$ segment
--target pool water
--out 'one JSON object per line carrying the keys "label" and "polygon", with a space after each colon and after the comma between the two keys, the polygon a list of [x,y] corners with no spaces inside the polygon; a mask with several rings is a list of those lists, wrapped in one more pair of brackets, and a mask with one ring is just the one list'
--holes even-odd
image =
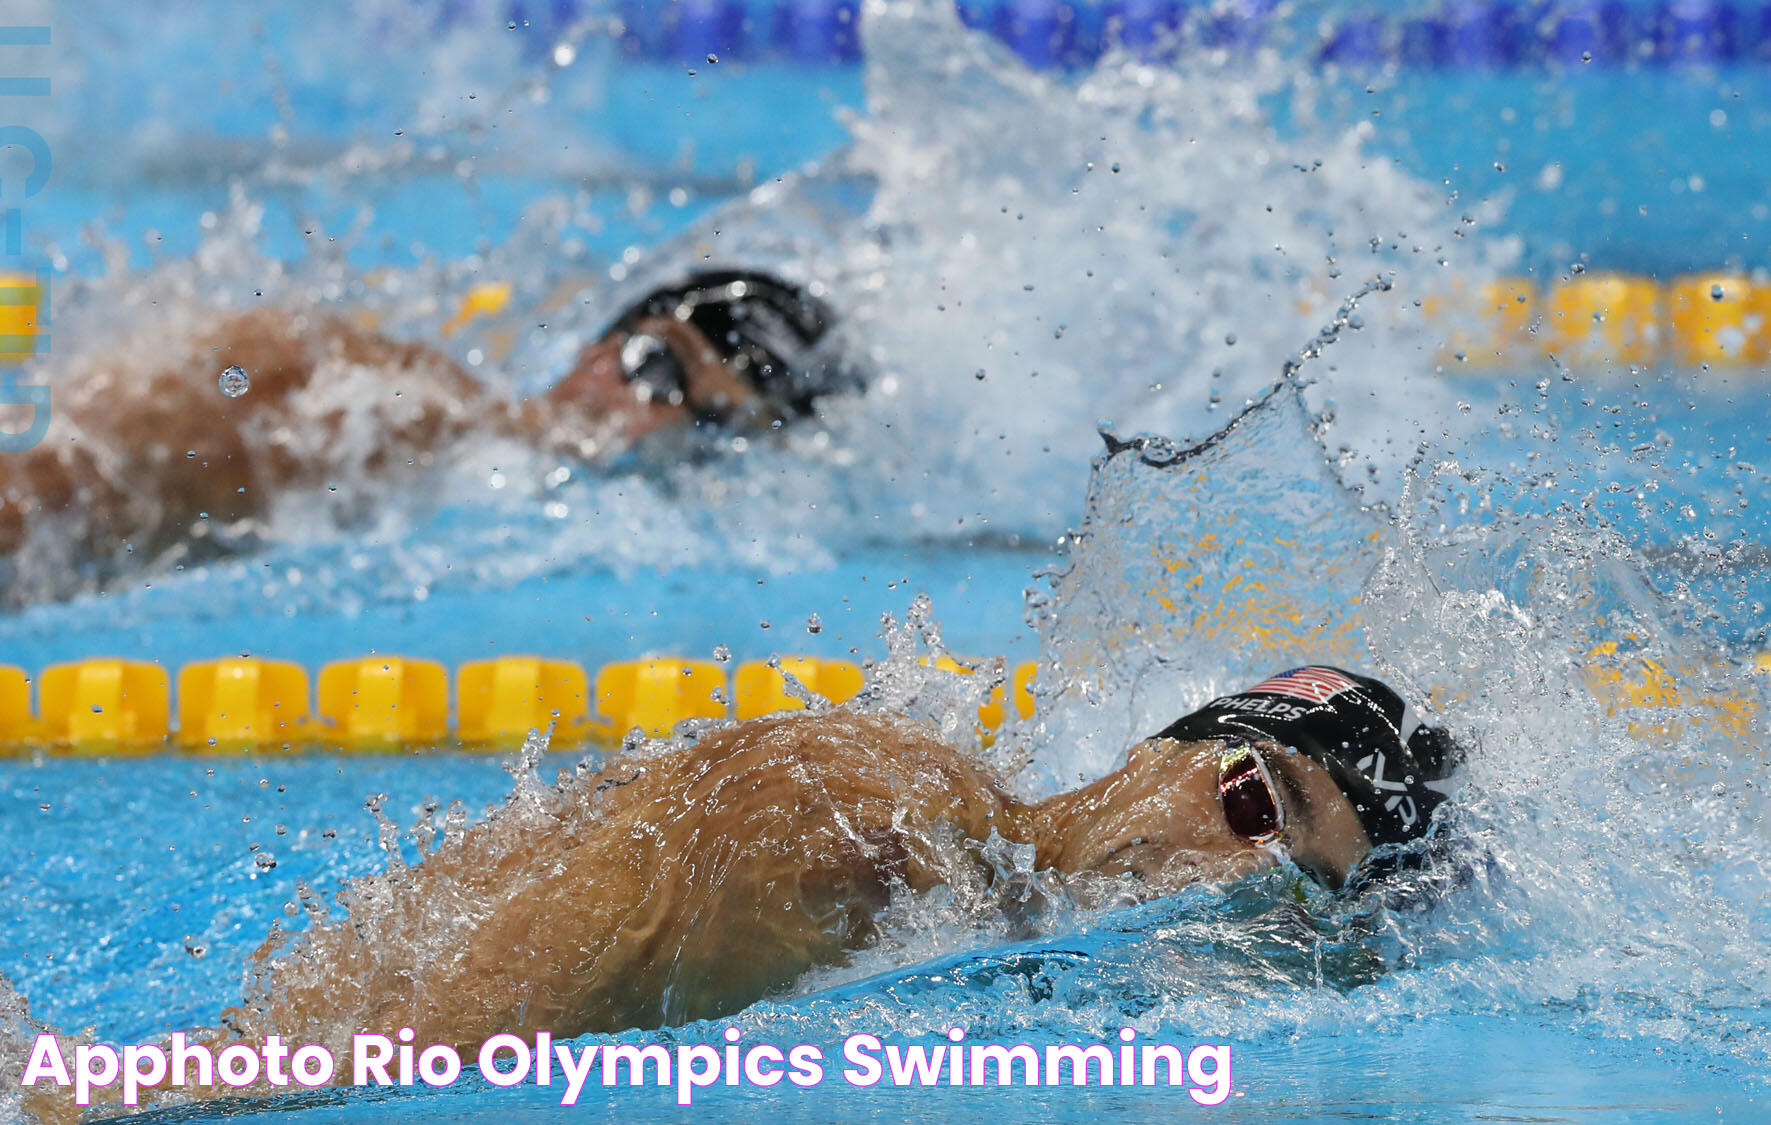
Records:
{"label": "pool water", "polygon": [[[521,651],[598,663],[647,653],[853,656],[914,672],[878,635],[927,593],[946,650],[1042,661],[1041,710],[988,748],[1033,795],[1106,771],[1129,742],[1213,694],[1303,659],[1354,662],[1407,685],[1467,732],[1477,751],[1460,804],[1483,863],[1436,905],[1335,900],[1277,877],[1122,908],[1021,920],[1005,902],[895,901],[883,943],[733,1018],[757,1039],[838,1046],[856,1028],[911,1042],[963,1025],[973,1040],[1098,1040],[1129,1024],[1148,1038],[1234,1045],[1236,1097],[1216,1110],[1143,1090],[707,1090],[701,1114],[816,1120],[1217,1115],[1245,1121],[1761,1121],[1768,1049],[1764,770],[1767,632],[1771,370],[1478,369],[1446,362],[1423,304],[1461,278],[1771,268],[1760,156],[1771,130],[1771,71],[1759,65],[1483,71],[1322,65],[1319,36],[1352,6],[1299,4],[1264,53],[1194,50],[1158,64],[1112,55],[1096,70],[1031,72],[940,5],[897,1],[864,12],[864,65],[637,60],[604,28],[540,49],[500,21],[422,19],[415,1],[251,11],[219,3],[46,12],[57,95],[44,113],[58,176],[25,216],[30,245],[56,273],[51,382],[84,357],[262,300],[372,308],[391,331],[431,339],[473,283],[512,281],[513,310],[445,344],[497,387],[539,386],[626,294],[696,259],[754,260],[826,279],[877,371],[871,391],[801,432],[702,464],[567,472],[531,451],[474,443],[408,495],[342,473],[340,489],[377,500],[367,521],[342,518],[324,497],[279,508],[246,554],[147,564],[96,589],[77,583],[0,616],[0,661],[30,668],[101,653],[178,663],[240,652],[317,664],[373,651],[461,661]],[[242,963],[274,924],[303,928],[302,886],[325,898],[388,864],[371,796],[413,860],[451,802],[488,817],[526,771],[515,759],[441,752],[385,757],[324,754],[0,761],[0,972],[42,1022],[123,1042],[208,1024],[242,995]],[[664,1092],[600,1090],[573,1108],[547,1092],[463,1082],[439,1092],[335,1091],[145,1115],[164,1120],[685,1120]],[[1674,671],[1681,694],[1634,707],[1592,687],[1603,644]],[[932,691],[917,706],[966,738],[965,693]],[[711,1043],[724,1023],[620,1037]],[[1388,280],[1319,338],[1340,301],[1378,273]],[[1300,348],[1302,387],[1260,398]],[[23,1027],[0,991],[0,1046]],[[561,285],[580,299],[530,318]]]}

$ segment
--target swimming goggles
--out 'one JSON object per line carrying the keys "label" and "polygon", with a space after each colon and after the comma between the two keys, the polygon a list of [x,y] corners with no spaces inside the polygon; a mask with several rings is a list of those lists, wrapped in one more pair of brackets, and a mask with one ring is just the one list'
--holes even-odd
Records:
{"label": "swimming goggles", "polygon": [[642,402],[656,402],[679,406],[686,397],[689,381],[683,364],[665,340],[647,333],[633,333],[623,342],[620,352],[620,362],[624,378]]}
{"label": "swimming goggles", "polygon": [[1275,842],[1285,830],[1286,822],[1278,788],[1261,755],[1247,743],[1227,743],[1220,757],[1218,791],[1226,822],[1234,833],[1253,844],[1264,845]]}

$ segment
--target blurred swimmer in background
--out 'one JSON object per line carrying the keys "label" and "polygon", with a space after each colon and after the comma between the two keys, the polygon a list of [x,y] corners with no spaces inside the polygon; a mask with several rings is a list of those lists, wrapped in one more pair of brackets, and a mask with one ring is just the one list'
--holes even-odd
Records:
{"label": "blurred swimmer in background", "polygon": [[[181,552],[218,553],[252,540],[255,524],[282,495],[321,491],[343,479],[381,491],[448,459],[452,444],[472,435],[507,437],[594,466],[651,442],[675,459],[705,455],[729,437],[766,433],[814,415],[825,396],[863,390],[865,380],[842,353],[831,308],[805,288],[754,270],[703,271],[649,293],[622,311],[549,391],[521,402],[497,396],[438,348],[382,336],[335,312],[266,310],[234,315],[164,357],[105,356],[56,391],[52,429],[35,450],[0,458],[0,568],[41,528],[30,544],[98,581],[132,557],[142,562]],[[218,390],[218,376],[234,365],[244,370],[250,389],[235,398]]]}

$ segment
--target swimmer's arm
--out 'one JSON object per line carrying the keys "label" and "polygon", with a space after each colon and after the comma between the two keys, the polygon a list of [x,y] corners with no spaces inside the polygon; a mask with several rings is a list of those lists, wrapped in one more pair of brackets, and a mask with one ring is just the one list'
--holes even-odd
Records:
{"label": "swimmer's arm", "polygon": [[46,515],[65,511],[78,502],[91,514],[97,515],[117,509],[120,497],[77,447],[51,445],[47,441],[29,450],[0,455],[0,556],[11,556],[20,549],[31,526]]}
{"label": "swimmer's arm", "polygon": [[[548,859],[551,872],[524,875],[523,891],[471,916],[456,914],[446,924],[464,926],[447,950],[418,935],[383,929],[370,949],[348,922],[271,958],[271,992],[253,1012],[234,1014],[250,1039],[274,1030],[304,1042],[359,1029],[415,1028],[418,1041],[447,1043],[466,1053],[494,1034],[549,1032],[557,1038],[679,1023],[738,1010],[841,951],[846,911],[859,901],[831,902],[828,895],[804,895],[792,861],[785,857],[773,864],[760,855],[718,857],[688,841],[669,842],[624,821]],[[418,880],[400,892],[418,902],[452,897],[425,888],[477,876],[445,856],[433,856],[412,873]],[[669,847],[685,847],[682,855],[660,855]]]}
{"label": "swimmer's arm", "polygon": [[[563,791],[553,827],[515,829],[499,815],[472,827],[463,838],[397,875],[400,901],[457,903],[444,915],[404,911],[362,930],[345,920],[257,955],[268,988],[256,1011],[230,1023],[252,1038],[270,1030],[313,1038],[333,1028],[415,1027],[421,1040],[474,1048],[493,1033],[547,1031],[559,1036],[673,1024],[737,1011],[863,943],[894,879],[916,889],[941,880],[932,822],[953,825],[967,838],[985,839],[1002,800],[958,754],[885,719],[831,715],[755,720],[708,735],[693,752],[664,759],[617,762]],[[438,924],[453,928],[444,943],[432,931]]]}
{"label": "swimmer's arm", "polygon": [[[285,487],[328,485],[336,450],[372,473],[426,460],[433,450],[470,430],[520,433],[515,407],[488,392],[448,357],[423,345],[397,341],[337,315],[264,309],[229,317],[154,367],[121,353],[90,361],[56,396],[50,433],[35,450],[0,458],[0,554],[16,553],[32,526],[61,513],[78,516],[89,541],[76,544],[85,557],[103,559],[120,550],[150,556],[193,532],[204,519],[216,527],[262,514]],[[239,399],[223,396],[216,380],[230,364],[247,370],[251,388]]]}

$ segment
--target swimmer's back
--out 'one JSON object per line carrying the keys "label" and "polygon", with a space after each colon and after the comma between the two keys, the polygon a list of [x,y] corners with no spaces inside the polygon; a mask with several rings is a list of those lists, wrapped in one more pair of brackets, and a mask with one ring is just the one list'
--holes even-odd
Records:
{"label": "swimmer's back", "polygon": [[257,1025],[343,1046],[356,1028],[414,1026],[419,1040],[472,1049],[492,1033],[550,1031],[555,1037],[675,1024],[732,1012],[788,985],[802,973],[864,943],[895,879],[917,889],[953,879],[952,865],[974,862],[950,841],[985,838],[1004,800],[987,772],[909,720],[837,712],[754,721],[713,732],[688,749],[654,756],[623,756],[545,799],[545,811],[503,810],[415,868],[389,875],[388,909],[326,928],[271,956],[266,991],[234,1020],[247,1036]]}
{"label": "swimmer's back", "polygon": [[573,940],[595,954],[595,973],[561,985],[582,988],[593,1023],[615,1026],[673,1024],[730,1012],[790,984],[799,974],[865,942],[894,879],[918,889],[953,878],[942,869],[972,861],[943,844],[953,832],[983,840],[1002,801],[991,779],[968,758],[907,720],[836,712],[815,716],[801,714],[724,728],[682,752],[611,764],[579,793],[585,813],[566,862],[581,875],[569,891],[589,929]]}

